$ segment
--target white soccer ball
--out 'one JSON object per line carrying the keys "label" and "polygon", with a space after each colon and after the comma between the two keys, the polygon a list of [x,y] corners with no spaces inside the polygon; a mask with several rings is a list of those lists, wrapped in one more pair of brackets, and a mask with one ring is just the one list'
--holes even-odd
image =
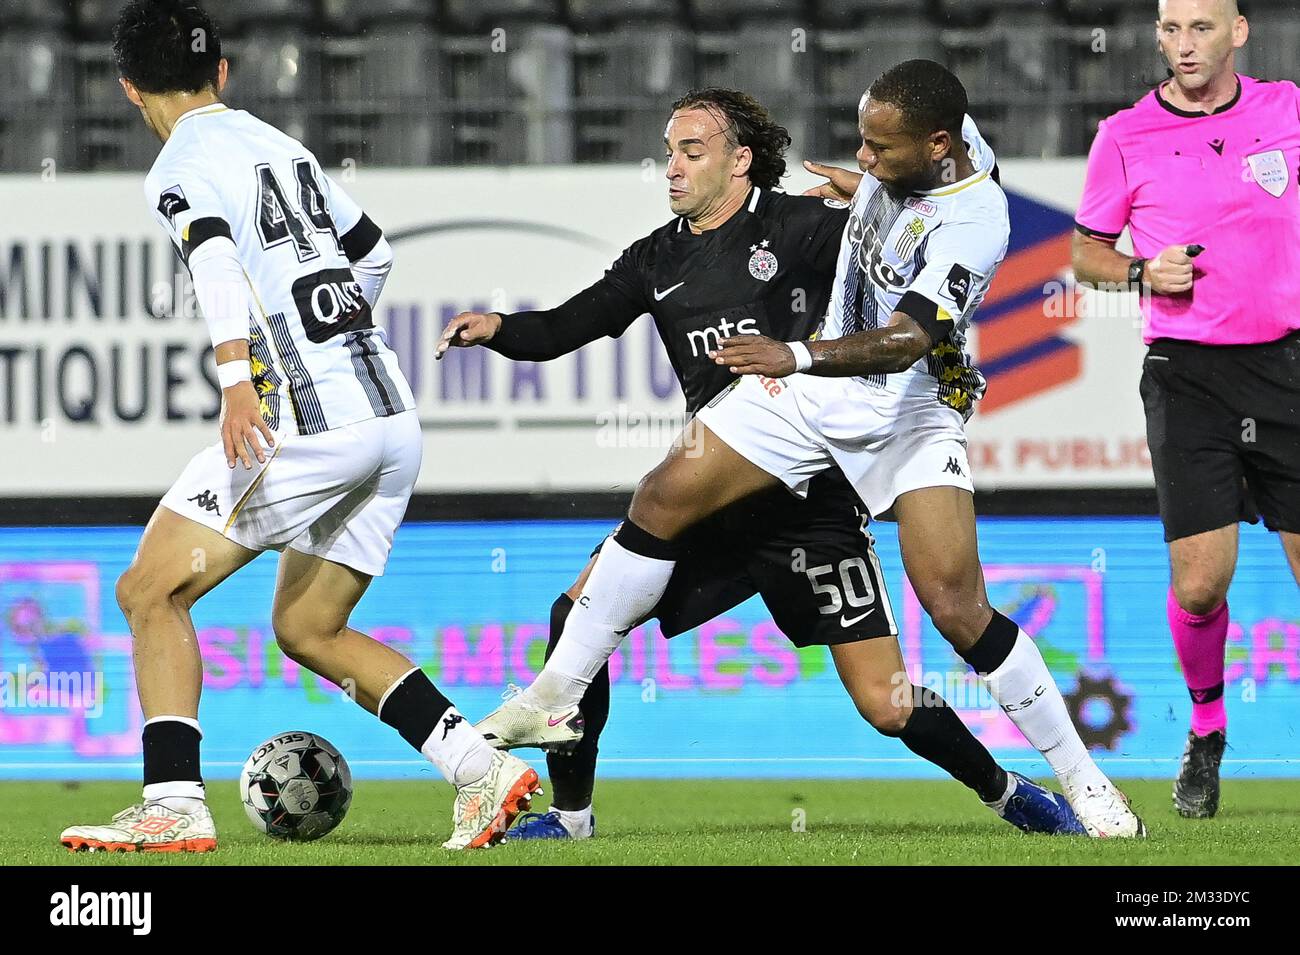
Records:
{"label": "white soccer ball", "polygon": [[255,828],[275,838],[298,841],[312,841],[332,831],[344,818],[352,801],[352,786],[350,769],[341,753],[324,738],[303,731],[292,731],[277,735],[258,746],[244,764],[239,781],[241,800]]}

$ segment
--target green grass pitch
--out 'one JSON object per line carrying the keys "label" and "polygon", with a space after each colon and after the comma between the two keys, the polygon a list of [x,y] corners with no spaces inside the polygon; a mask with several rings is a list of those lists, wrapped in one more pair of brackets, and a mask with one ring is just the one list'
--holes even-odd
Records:
{"label": "green grass pitch", "polygon": [[439,847],[450,831],[451,788],[442,783],[360,781],[351,811],[339,829],[317,843],[278,843],[255,831],[245,817],[232,780],[210,782],[210,796],[221,847],[209,855],[68,854],[56,841],[66,825],[105,822],[114,812],[139,799],[138,785],[127,783],[0,783],[0,861],[6,864],[139,865],[214,864],[267,865],[506,865],[691,864],[782,865],[792,864],[1109,865],[1219,864],[1268,865],[1300,863],[1300,781],[1226,780],[1220,817],[1209,821],[1182,820],[1171,809],[1168,780],[1128,781],[1123,785],[1151,832],[1146,841],[1097,840],[1022,835],[995,817],[958,784],[946,781],[866,780],[782,780],[604,781],[597,793],[598,838],[582,842],[510,843],[484,851],[449,853]]}

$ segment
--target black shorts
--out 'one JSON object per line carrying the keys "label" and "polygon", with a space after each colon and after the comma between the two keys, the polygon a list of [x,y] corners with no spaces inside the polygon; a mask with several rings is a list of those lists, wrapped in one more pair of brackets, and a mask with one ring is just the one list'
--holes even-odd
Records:
{"label": "black shorts", "polygon": [[1152,341],[1144,365],[1140,389],[1146,412],[1147,434],[1166,542],[1245,521],[1256,523],[1261,516],[1269,530],[1300,532],[1300,331],[1275,342],[1241,346],[1210,346],[1166,339]]}
{"label": "black shorts", "polygon": [[658,619],[665,637],[672,637],[702,625],[759,593],[778,627],[796,647],[848,643],[897,633],[883,578],[867,526],[866,511],[850,484],[836,468],[812,478],[807,499],[799,499],[782,487],[734,504],[686,532],[683,549],[665,594],[651,616]]}

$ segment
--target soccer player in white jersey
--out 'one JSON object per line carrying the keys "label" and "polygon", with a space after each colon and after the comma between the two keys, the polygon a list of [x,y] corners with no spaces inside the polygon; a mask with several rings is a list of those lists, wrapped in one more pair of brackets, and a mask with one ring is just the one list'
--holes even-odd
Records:
{"label": "soccer player in white jersey", "polygon": [[968,98],[958,79],[938,63],[912,59],[886,71],[865,94],[859,109],[861,181],[844,235],[827,324],[816,341],[785,343],[758,336],[735,336],[720,343],[715,360],[745,377],[698,413],[691,454],[679,445],[637,488],[627,519],[603,547],[553,654],[534,684],[477,724],[495,744],[507,747],[554,742],[558,715],[573,709],[588,682],[630,629],[654,606],[672,573],[683,531],[731,502],[778,485],[803,494],[810,478],[835,463],[846,474],[874,518],[897,520],[904,566],[924,608],[953,648],[985,679],[996,701],[1055,771],[1078,818],[1092,836],[1138,836],[1146,829],[1092,759],[1069,718],[1066,706],[1033,640],[989,604],[979,560],[964,424],[986,384],[965,353],[964,332],[1006,251],[1009,232],[1006,198],[988,170],[977,170],[960,138]]}
{"label": "soccer player in white jersey", "polygon": [[374,576],[382,574],[421,464],[422,436],[411,392],[371,313],[393,261],[380,229],[322,170],[307,147],[243,111],[229,109],[218,99],[229,70],[213,23],[197,4],[183,0],[130,0],[116,24],[113,47],[126,94],[164,144],[146,180],[146,200],[191,272],[195,294],[212,337],[222,391],[221,442],[198,452],[157,508],[115,593],[134,637],[134,665],[143,716],[144,800],[101,825],[71,826],[60,839],[71,850],[208,852],[218,844],[200,772],[198,710],[203,668],[188,608],[266,549],[282,552],[271,620],[281,650],[300,664],[340,686],[355,687],[355,701],[393,727],[458,789],[449,848],[478,847],[498,840],[538,787],[537,773],[513,756],[503,760],[408,658],[348,626],[349,616]]}

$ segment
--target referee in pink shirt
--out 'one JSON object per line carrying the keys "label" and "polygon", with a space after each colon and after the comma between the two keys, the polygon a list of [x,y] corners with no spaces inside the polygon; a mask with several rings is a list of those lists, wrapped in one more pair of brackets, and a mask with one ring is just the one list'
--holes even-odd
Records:
{"label": "referee in pink shirt", "polygon": [[[1209,818],[1219,805],[1219,766],[1225,744],[1224,653],[1229,617],[1226,598],[1236,565],[1239,520],[1262,521],[1279,535],[1293,574],[1300,581],[1300,197],[1300,91],[1292,82],[1265,82],[1235,73],[1234,54],[1247,41],[1248,27],[1234,0],[1166,0],[1158,5],[1157,39],[1173,76],[1133,105],[1102,121],[1092,146],[1073,245],[1073,267],[1080,282],[1127,284],[1143,289],[1144,340],[1148,343],[1141,386],[1161,517],[1170,553],[1172,584],[1167,600],[1168,622],[1192,701],[1191,727],[1173,794],[1175,808],[1186,818]],[[1112,247],[1128,226],[1137,258],[1122,255]]]}

